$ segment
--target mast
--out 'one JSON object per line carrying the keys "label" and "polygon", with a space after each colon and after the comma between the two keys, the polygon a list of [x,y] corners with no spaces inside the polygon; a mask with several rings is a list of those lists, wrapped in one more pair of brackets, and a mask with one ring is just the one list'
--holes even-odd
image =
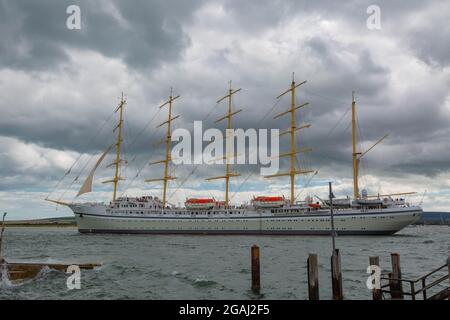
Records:
{"label": "mast", "polygon": [[[242,109],[235,111],[232,110],[232,96],[241,90],[241,88],[236,90],[232,89],[232,83],[230,79],[229,83],[229,87],[228,94],[218,100],[217,103],[219,103],[225,99],[229,100],[228,101],[228,111],[226,115],[215,121],[216,123],[221,121],[227,118],[227,129],[231,129],[231,117],[242,111]],[[230,155],[226,154],[224,158],[226,162],[226,172],[224,176],[211,177],[206,179],[208,181],[220,179],[225,179],[226,188],[225,189],[225,206],[228,207],[229,205],[229,181],[230,177],[236,177],[241,175],[230,171],[230,165],[229,161]],[[227,146],[228,144],[228,139],[233,139],[233,136],[228,134],[226,130]],[[234,150],[231,151],[234,153]]]}
{"label": "mast", "polygon": [[149,164],[151,165],[160,163],[164,163],[164,175],[162,178],[152,179],[148,179],[144,181],[146,182],[163,181],[163,207],[165,207],[167,202],[167,188],[169,180],[173,180],[177,179],[169,174],[169,163],[171,160],[170,152],[171,140],[172,125],[172,121],[178,118],[179,115],[172,117],[172,107],[173,101],[180,97],[180,95],[173,97],[173,90],[171,87],[169,99],[159,107],[160,109],[167,105],[168,107],[168,119],[156,127],[160,127],[167,124],[166,138],[165,140],[166,146],[165,155],[165,159],[151,163]]}
{"label": "mast", "polygon": [[358,175],[359,160],[358,156],[362,153],[358,153],[357,150],[356,143],[357,145],[356,136],[356,103],[354,97],[354,91],[352,91],[352,149],[353,167],[353,171],[354,193],[354,199],[358,199],[359,197]]}
{"label": "mast", "polygon": [[389,134],[384,135],[383,137],[378,140],[369,148],[363,152],[357,150],[357,133],[356,128],[357,130],[356,104],[354,96],[354,91],[352,91],[352,147],[353,169],[354,195],[353,195],[355,200],[359,199],[359,184],[358,180],[359,172],[359,164],[361,159],[370,151],[377,145],[389,136]]}
{"label": "mast", "polygon": [[290,134],[291,138],[290,159],[290,204],[293,205],[294,198],[295,170],[295,85],[294,72],[292,76],[291,89],[291,127]]}
{"label": "mast", "polygon": [[297,87],[306,83],[308,81],[304,81],[298,84],[296,84],[295,80],[293,72],[292,79],[290,88],[278,96],[277,99],[281,98],[281,97],[290,92],[291,94],[291,108],[286,111],[279,114],[274,117],[274,119],[278,118],[287,114],[291,114],[291,125],[289,129],[279,134],[281,135],[279,136],[290,133],[290,152],[286,153],[280,154],[280,157],[286,156],[290,156],[290,168],[289,172],[280,173],[272,175],[265,176],[265,178],[270,178],[282,176],[290,176],[290,204],[293,205],[295,200],[295,175],[313,172],[313,170],[303,170],[295,168],[295,154],[303,152],[311,151],[311,148],[296,150],[295,147],[295,132],[302,129],[308,128],[312,125],[308,124],[296,127],[295,114],[296,110],[309,104],[308,102],[298,106],[295,106],[295,92]]}
{"label": "mast", "polygon": [[115,174],[113,179],[102,182],[104,183],[113,183],[114,187],[113,194],[113,201],[117,200],[116,199],[117,190],[119,181],[124,180],[124,178],[120,177],[119,172],[120,164],[123,160],[121,158],[121,144],[123,140],[122,138],[123,116],[123,109],[126,103],[122,92],[121,96],[121,100],[118,106],[115,111],[115,113],[119,112],[119,121],[113,131],[114,133],[117,129],[117,140],[115,145],[116,147],[116,158],[114,162],[108,165],[108,167],[114,165],[115,167]]}

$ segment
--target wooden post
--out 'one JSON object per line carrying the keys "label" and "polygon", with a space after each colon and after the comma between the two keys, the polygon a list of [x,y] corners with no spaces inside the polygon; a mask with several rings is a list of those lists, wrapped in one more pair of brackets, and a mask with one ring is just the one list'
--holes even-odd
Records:
{"label": "wooden post", "polygon": [[450,283],[450,255],[447,260],[448,273],[449,279],[449,285]]}
{"label": "wooden post", "polygon": [[251,288],[253,292],[259,294],[260,292],[260,256],[259,247],[255,245],[254,244],[251,248],[251,263],[252,279],[252,283]]}
{"label": "wooden post", "polygon": [[[381,288],[377,288],[375,284],[379,284],[381,287],[381,279],[377,279],[375,282],[375,283],[372,290],[372,296],[373,300],[382,300],[382,297]],[[369,257],[369,265],[374,265],[379,267],[379,257],[377,256],[371,256],[373,257]]]}
{"label": "wooden post", "polygon": [[7,267],[6,265],[6,261],[2,258],[0,256],[0,283],[2,282],[2,278],[4,273],[7,273],[4,271],[8,270],[5,268]]}
{"label": "wooden post", "polygon": [[335,250],[335,232],[334,219],[333,200],[334,196],[332,192],[332,184],[333,183],[329,182],[329,199],[330,207],[331,225],[332,244],[333,253]]}
{"label": "wooden post", "polygon": [[5,218],[7,214],[5,211],[3,214],[2,220],[2,224],[0,232],[0,260],[2,260],[2,248],[3,236],[5,228]]}
{"label": "wooden post", "polygon": [[308,260],[307,261],[308,283],[308,288],[309,300],[319,300],[319,287],[318,272],[318,268],[317,255],[315,254],[309,254]]}
{"label": "wooden post", "polygon": [[[401,279],[402,277],[400,263],[400,255],[397,253],[391,253],[391,259],[392,269],[391,278],[396,279]],[[397,280],[390,280],[390,284],[391,296],[392,299],[398,299],[402,300],[404,298],[402,286],[402,282]]]}
{"label": "wooden post", "polygon": [[341,261],[339,251],[339,249],[334,249],[331,257],[331,261],[332,281],[332,287],[333,299],[336,300],[342,300],[343,298],[342,278],[341,265]]}

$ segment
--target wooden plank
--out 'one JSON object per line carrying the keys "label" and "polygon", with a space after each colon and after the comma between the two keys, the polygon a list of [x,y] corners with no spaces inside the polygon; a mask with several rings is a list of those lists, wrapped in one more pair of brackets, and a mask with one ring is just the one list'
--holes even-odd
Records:
{"label": "wooden plank", "polygon": [[332,283],[332,288],[333,300],[343,300],[342,276],[341,265],[341,260],[340,256],[339,249],[335,249],[331,257],[331,261]]}
{"label": "wooden plank", "polygon": [[251,288],[253,292],[259,294],[260,292],[260,254],[259,247],[255,245],[254,244],[251,248],[251,265],[252,279]]}
{"label": "wooden plank", "polygon": [[309,254],[308,260],[307,261],[308,283],[308,290],[309,300],[319,300],[319,287],[318,272],[318,268],[317,255],[315,254]]}
{"label": "wooden plank", "polygon": [[6,262],[5,266],[6,268],[9,280],[13,282],[26,281],[35,278],[44,267],[47,267],[58,271],[65,272],[70,265],[77,265],[81,269],[87,270],[91,270],[101,265],[97,263],[72,264],[38,263],[12,263]]}
{"label": "wooden plank", "polygon": [[34,268],[36,269],[20,270],[15,271],[11,270],[8,270],[7,274],[10,281],[14,282],[23,281],[35,278],[39,273],[42,269],[40,268]]}
{"label": "wooden plank", "polygon": [[8,261],[7,266],[9,270],[24,270],[38,268],[42,268],[46,266],[52,269],[65,272],[70,265],[77,265],[80,269],[91,270],[97,267],[101,266],[101,264],[97,263],[85,263],[81,264],[73,263],[64,263],[66,264],[60,263],[61,264],[53,263],[9,263]]}

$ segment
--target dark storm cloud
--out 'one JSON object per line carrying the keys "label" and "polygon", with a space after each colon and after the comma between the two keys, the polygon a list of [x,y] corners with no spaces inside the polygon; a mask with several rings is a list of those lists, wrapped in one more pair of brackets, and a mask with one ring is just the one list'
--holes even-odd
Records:
{"label": "dark storm cloud", "polygon": [[[74,48],[79,49],[87,49],[99,52],[106,56],[122,59],[131,67],[139,68],[154,67],[163,62],[178,59],[189,44],[189,37],[182,31],[182,25],[191,19],[191,14],[203,1],[183,1],[179,2],[162,0],[152,1],[73,1],[65,0],[61,1],[49,0],[41,1],[23,0],[15,1],[1,0],[0,5],[0,65],[7,68],[32,69],[44,70],[52,68],[68,59],[66,51]],[[66,20],[69,16],[66,12],[67,6],[77,4],[81,10],[81,30],[68,30],[66,26]]]}
{"label": "dark storm cloud", "polygon": [[[413,1],[381,1],[382,29],[377,31],[366,29],[367,9],[371,1],[344,2],[330,1],[264,1],[119,1],[111,2],[81,1],[0,1],[0,67],[18,70],[31,77],[47,72],[57,79],[65,74],[74,74],[73,89],[68,81],[64,91],[47,90],[37,99],[9,101],[0,103],[2,109],[10,108],[11,119],[0,120],[0,134],[50,148],[97,154],[114,138],[111,134],[112,120],[98,140],[91,141],[102,121],[111,113],[119,94],[111,89],[122,76],[113,75],[95,78],[105,83],[105,88],[82,86],[84,78],[75,76],[84,73],[93,76],[111,67],[101,60],[100,65],[88,65],[91,71],[80,71],[85,60],[77,61],[71,51],[86,51],[123,62],[130,96],[127,112],[128,139],[132,140],[151,118],[173,84],[182,98],[175,104],[175,114],[181,114],[177,127],[191,128],[193,120],[203,120],[214,106],[217,99],[226,93],[228,79],[233,79],[233,85],[244,89],[235,99],[236,107],[245,109],[233,122],[235,127],[287,128],[287,118],[274,120],[273,115],[289,108],[289,99],[284,99],[265,117],[274,105],[276,96],[289,86],[293,70],[298,81],[307,79],[308,83],[299,90],[299,102],[309,101],[310,105],[299,112],[298,121],[312,123],[314,127],[301,133],[301,145],[315,148],[302,164],[314,170],[325,166],[338,176],[350,177],[351,171],[351,136],[349,128],[350,119],[351,91],[356,90],[361,145],[365,149],[386,133],[390,133],[389,138],[366,157],[372,172],[381,176],[411,174],[433,175],[450,169],[449,163],[441,160],[450,156],[447,101],[449,80],[443,71],[448,64],[448,9],[432,10],[437,2]],[[268,32],[281,28],[295,19],[307,22],[304,29],[285,30],[291,50],[289,55],[274,56],[272,61],[257,62],[265,53],[261,47],[246,47],[249,43],[256,42]],[[164,145],[155,143],[165,134],[162,129],[152,134],[154,125],[164,121],[165,109],[124,156],[131,159],[135,153],[140,157],[130,172],[136,172],[146,161],[159,160],[163,154]],[[434,81],[422,80],[423,73],[399,80],[396,76],[406,63],[418,60],[432,67],[437,76]],[[187,61],[190,68],[184,66],[186,51],[194,45],[192,38],[197,31],[188,28],[200,24],[203,33],[214,32],[218,35]],[[82,12],[82,30],[67,31],[65,10],[68,4],[79,4]],[[348,38],[340,38],[331,32],[313,33],[321,28],[309,24],[322,21],[337,22],[336,28]],[[217,126],[213,121],[227,112],[222,103],[213,110],[204,127]],[[195,173],[199,177],[223,173],[222,166],[205,167]],[[396,44],[406,59],[392,62],[388,42]],[[35,172],[14,170],[9,175],[35,175],[38,181],[50,168],[43,167]],[[220,6],[225,19],[200,11],[205,6]],[[1,173],[6,175],[17,159],[6,158]],[[156,177],[160,170],[146,167],[142,177]],[[259,168],[238,166],[235,170],[258,173]],[[426,25],[412,23],[424,13],[427,18]],[[274,36],[269,40],[283,50],[283,41]],[[186,175],[191,167],[179,170],[181,176]],[[284,139],[280,148],[286,150],[288,141]],[[65,95],[72,89],[77,91],[66,99]],[[374,39],[374,43],[363,42],[365,37]],[[24,86],[33,95],[36,88]],[[426,146],[432,140],[435,150]],[[10,91],[17,97],[23,93]],[[339,126],[333,129],[344,114]],[[202,51],[208,53],[203,60]]]}

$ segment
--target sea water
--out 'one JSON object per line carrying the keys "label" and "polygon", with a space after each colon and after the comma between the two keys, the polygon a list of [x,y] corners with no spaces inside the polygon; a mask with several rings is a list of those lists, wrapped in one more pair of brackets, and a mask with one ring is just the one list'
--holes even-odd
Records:
{"label": "sea water", "polygon": [[[5,230],[3,249],[5,258],[10,261],[81,263],[102,263],[101,267],[94,270],[81,270],[80,278],[81,288],[69,290],[66,280],[72,275],[59,271],[47,270],[34,279],[21,284],[13,284],[4,279],[0,287],[0,299],[256,299],[307,299],[307,278],[306,263],[309,252],[318,254],[320,299],[331,299],[330,257],[332,250],[330,236],[276,236],[130,235],[80,235],[75,228],[63,227],[10,227]],[[450,228],[446,226],[411,226],[391,236],[341,236],[336,238],[336,245],[341,254],[344,295],[346,299],[371,299],[371,293],[366,284],[369,275],[367,271],[369,256],[379,256],[383,272],[390,270],[390,252],[400,253],[403,277],[415,279],[444,264],[450,252]],[[261,264],[261,297],[251,293],[250,248],[253,244],[260,246]]]}

